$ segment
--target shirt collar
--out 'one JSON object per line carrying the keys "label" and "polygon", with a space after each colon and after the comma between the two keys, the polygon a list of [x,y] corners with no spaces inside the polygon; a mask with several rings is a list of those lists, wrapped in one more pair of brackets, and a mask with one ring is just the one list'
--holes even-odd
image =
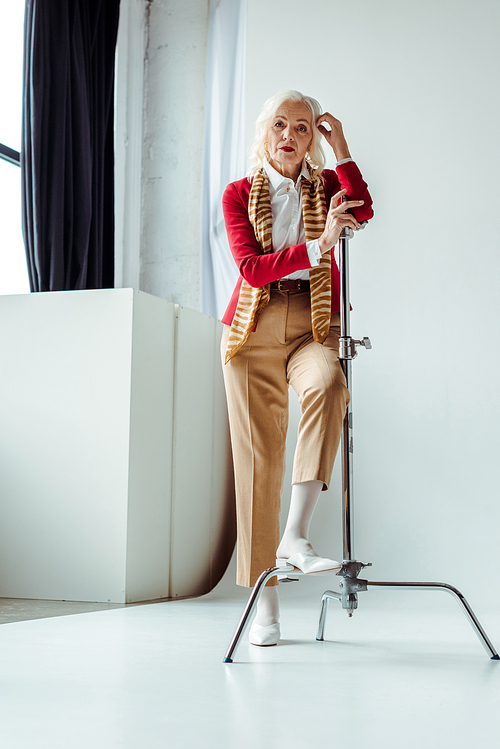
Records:
{"label": "shirt collar", "polygon": [[[291,181],[290,179],[282,175],[276,170],[272,166],[266,158],[264,158],[263,167],[269,179],[270,187],[273,192],[277,191],[282,184]],[[303,176],[307,179],[310,179],[306,159],[303,160],[301,172],[295,184],[296,189],[300,182],[301,177]]]}

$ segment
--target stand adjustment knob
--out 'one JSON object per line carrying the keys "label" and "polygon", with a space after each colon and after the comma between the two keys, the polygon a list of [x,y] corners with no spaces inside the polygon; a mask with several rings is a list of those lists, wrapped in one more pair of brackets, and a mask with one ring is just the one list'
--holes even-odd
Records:
{"label": "stand adjustment knob", "polygon": [[372,347],[370,339],[367,337],[365,337],[361,340],[359,340],[353,339],[353,343],[356,347],[359,346],[363,346],[367,349],[371,349]]}
{"label": "stand adjustment knob", "polygon": [[361,340],[354,339],[349,336],[341,336],[339,339],[339,359],[354,359],[357,355],[356,346],[363,346],[367,350],[372,348],[371,340],[367,337],[365,337]]}

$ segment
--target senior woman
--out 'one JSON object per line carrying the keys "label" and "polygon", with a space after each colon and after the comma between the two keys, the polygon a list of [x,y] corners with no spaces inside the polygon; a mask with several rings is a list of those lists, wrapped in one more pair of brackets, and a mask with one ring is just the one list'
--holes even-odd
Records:
{"label": "senior woman", "polygon": [[[340,121],[324,112],[317,101],[296,91],[286,91],[269,98],[258,118],[248,177],[227,186],[222,200],[228,241],[241,274],[225,315],[221,348],[235,472],[237,511],[237,584],[252,588],[261,572],[275,564],[276,556],[308,574],[340,570],[340,563],[319,556],[308,540],[309,526],[320,492],[328,488],[349,396],[338,357],[339,319],[339,274],[332,252],[344,227],[356,229],[373,215],[368,188],[349,152]],[[301,413],[293,467],[290,509],[284,533],[280,541],[280,507],[285,467],[285,444],[288,421],[288,384],[298,393]],[[277,581],[274,577],[263,590],[250,632],[250,642],[255,645],[277,645],[280,635]],[[324,169],[325,158],[321,143],[323,137],[333,150],[337,161],[336,171]]]}

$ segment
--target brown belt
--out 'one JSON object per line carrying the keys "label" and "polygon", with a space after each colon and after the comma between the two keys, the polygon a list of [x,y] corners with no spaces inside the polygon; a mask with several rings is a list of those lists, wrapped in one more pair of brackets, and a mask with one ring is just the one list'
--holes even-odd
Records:
{"label": "brown belt", "polygon": [[281,279],[271,283],[270,288],[274,290],[285,291],[308,291],[310,288],[310,281],[306,280],[299,279],[295,280],[287,279]]}

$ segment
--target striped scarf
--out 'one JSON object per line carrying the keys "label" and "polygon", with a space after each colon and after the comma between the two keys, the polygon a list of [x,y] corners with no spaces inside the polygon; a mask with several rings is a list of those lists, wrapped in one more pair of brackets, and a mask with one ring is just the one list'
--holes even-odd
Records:
{"label": "striped scarf", "polygon": [[[225,356],[225,364],[229,361],[245,343],[256,324],[259,316],[270,301],[270,284],[255,289],[243,279],[240,291],[237,307],[228,338]],[[315,342],[323,343],[329,332],[331,312],[331,251],[323,255],[319,265],[309,270],[310,284],[312,331]],[[249,197],[248,213],[249,219],[264,255],[272,251],[272,213],[269,188],[269,180],[263,168],[254,177]],[[317,176],[308,180],[302,177],[302,210],[306,241],[318,238],[323,231],[326,217],[326,201],[321,177]]]}

